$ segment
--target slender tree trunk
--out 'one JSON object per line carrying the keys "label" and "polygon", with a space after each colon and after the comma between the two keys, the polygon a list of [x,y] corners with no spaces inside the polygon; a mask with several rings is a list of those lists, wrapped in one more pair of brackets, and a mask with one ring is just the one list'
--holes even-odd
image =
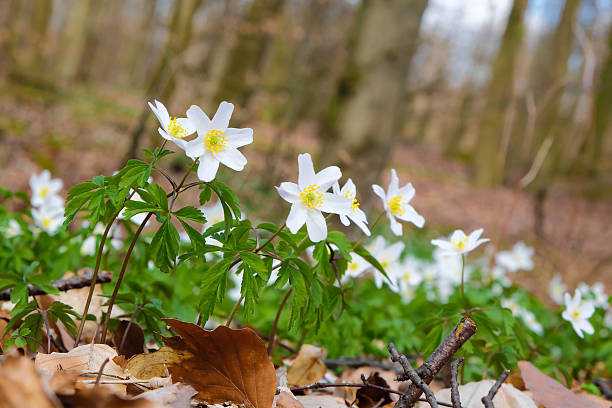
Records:
{"label": "slender tree trunk", "polygon": [[91,22],[89,16],[92,0],[81,0],[74,3],[66,23],[64,34],[62,42],[64,52],[59,67],[59,73],[60,77],[67,81],[74,79],[79,69],[85,49],[88,27]]}
{"label": "slender tree trunk", "polygon": [[514,0],[510,14],[497,55],[493,63],[491,78],[487,89],[486,96],[487,103],[482,115],[476,149],[474,153],[474,178],[477,184],[484,185],[492,185],[499,184],[503,178],[503,170],[498,162],[498,152],[500,148],[501,136],[505,121],[506,109],[513,97],[513,88],[517,57],[523,38],[523,20],[528,0]]}

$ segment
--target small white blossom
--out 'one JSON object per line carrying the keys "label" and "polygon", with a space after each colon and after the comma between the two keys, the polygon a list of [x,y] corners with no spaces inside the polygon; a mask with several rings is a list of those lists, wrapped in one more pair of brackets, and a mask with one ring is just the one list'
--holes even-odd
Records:
{"label": "small white blossom", "polygon": [[397,236],[402,235],[402,224],[397,221],[397,219],[412,223],[419,228],[423,227],[425,220],[409,203],[415,195],[415,190],[410,182],[401,188],[399,186],[399,180],[395,169],[391,169],[391,179],[386,193],[380,185],[372,185],[373,192],[381,198],[388,219],[389,219],[392,232]]}
{"label": "small white blossom", "polygon": [[161,136],[167,140],[171,141],[184,150],[187,142],[186,138],[195,132],[195,128],[189,119],[183,118],[170,117],[170,116],[165,106],[159,101],[155,100],[155,106],[149,102],[149,106],[159,121],[161,127],[158,128],[158,131]]}
{"label": "small white blossom", "polygon": [[549,295],[553,301],[557,304],[563,304],[563,294],[567,291],[567,287],[562,281],[561,275],[556,274],[551,280],[549,284],[548,289]]}
{"label": "small white blossom", "polygon": [[200,180],[207,182],[212,181],[216,176],[220,163],[236,171],[242,171],[247,162],[246,158],[237,148],[253,143],[253,130],[249,128],[238,129],[228,127],[234,107],[232,103],[222,102],[211,120],[198,106],[192,105],[187,112],[187,116],[196,129],[198,136],[185,144],[186,155],[193,159],[199,158],[200,162],[197,171],[197,175]]}
{"label": "small white blossom", "polygon": [[353,252],[349,255],[351,255],[351,261],[348,263],[346,272],[342,280],[344,282],[351,278],[356,278],[358,277],[371,267],[371,266],[363,257]]}
{"label": "small white blossom", "polygon": [[510,272],[515,272],[519,270],[532,270],[534,265],[532,258],[534,253],[534,249],[526,245],[521,241],[516,243],[511,251],[502,251],[496,254],[496,263]]}
{"label": "small white blossom", "polygon": [[31,210],[35,225],[41,229],[49,234],[54,234],[62,224],[64,221],[64,207],[55,207],[43,206],[39,208],[32,208]]}
{"label": "small white blossom", "polygon": [[351,221],[357,225],[367,236],[370,236],[370,231],[367,225],[367,218],[365,212],[359,208],[360,204],[356,198],[356,187],[350,177],[341,189],[336,181],[332,186],[334,194],[345,197],[351,201],[351,212],[347,214],[340,214],[340,219],[343,225],[349,226]]}
{"label": "small white blossom", "polygon": [[479,239],[483,232],[483,229],[478,229],[467,235],[461,230],[455,230],[449,240],[441,239],[435,239],[431,241],[432,244],[442,249],[447,255],[458,255],[467,253],[473,250],[481,244],[489,241],[489,239]]}
{"label": "small white blossom", "polygon": [[607,309],[609,306],[608,296],[605,292],[605,286],[601,283],[596,283],[591,286],[583,282],[578,284],[577,289],[581,294],[585,298],[589,299],[594,305],[596,307]]}
{"label": "small white blossom", "polygon": [[583,332],[590,334],[594,334],[594,328],[588,320],[593,314],[595,309],[593,303],[588,301],[583,302],[582,300],[580,291],[576,290],[572,298],[569,293],[565,293],[565,309],[562,314],[563,318],[571,323],[578,336],[582,338],[584,337]]}
{"label": "small white blossom", "polygon": [[13,238],[13,237],[21,235],[22,233],[21,225],[16,220],[11,218],[8,222],[6,226],[2,228],[2,230],[7,238]]}
{"label": "small white blossom", "polygon": [[48,208],[56,208],[64,206],[64,200],[58,194],[62,188],[63,184],[62,179],[52,179],[49,170],[44,170],[38,175],[31,175],[29,182],[32,191],[31,204],[36,207],[45,206]]}
{"label": "small white blossom", "polygon": [[543,333],[543,326],[537,320],[534,314],[526,309],[522,308],[519,313],[519,315],[524,322],[527,327],[532,331],[540,335]]}
{"label": "small white blossom", "polygon": [[497,265],[494,266],[494,267],[490,269],[490,277],[495,280],[496,280],[500,283],[502,287],[507,287],[511,286],[512,282],[510,278],[506,275],[506,269]]}
{"label": "small white blossom", "polygon": [[393,291],[397,291],[398,289],[396,277],[400,275],[401,265],[400,256],[404,249],[404,243],[400,241],[389,246],[382,236],[377,236],[373,242],[368,247],[369,252],[376,258],[385,271],[391,282],[391,284],[380,272],[375,271],[373,276],[376,287],[380,289],[384,281]]}
{"label": "small white blossom", "polygon": [[298,183],[284,182],[277,188],[279,195],[286,201],[292,204],[291,209],[286,222],[287,226],[292,233],[297,233],[302,226],[306,224],[308,235],[312,242],[318,242],[327,238],[327,224],[322,212],[348,215],[351,211],[351,201],[347,198],[326,192],[341,176],[340,170],[337,166],[328,167],[315,174],[310,154],[305,153],[298,156]]}

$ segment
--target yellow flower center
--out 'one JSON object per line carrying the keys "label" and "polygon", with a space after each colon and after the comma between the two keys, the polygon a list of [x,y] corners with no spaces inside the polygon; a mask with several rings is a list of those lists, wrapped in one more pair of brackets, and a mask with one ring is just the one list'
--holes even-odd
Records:
{"label": "yellow flower center", "polygon": [[351,261],[348,266],[349,269],[353,270],[353,271],[358,269],[358,263],[354,261]]}
{"label": "yellow flower center", "polygon": [[351,192],[347,190],[344,194],[344,196],[350,200],[351,200],[352,204],[351,205],[351,210],[354,211],[359,208],[360,204],[353,194],[351,194]]}
{"label": "yellow flower center", "polygon": [[41,222],[44,228],[49,228],[51,224],[52,220],[48,217],[42,217]]}
{"label": "yellow flower center", "polygon": [[384,270],[385,269],[388,267],[389,263],[385,260],[384,260],[381,262],[380,263]]}
{"label": "yellow flower center", "polygon": [[458,251],[462,251],[467,247],[468,241],[468,237],[466,236],[460,239],[455,239],[451,240],[451,243],[456,250]]}
{"label": "yellow flower center", "polygon": [[183,138],[187,136],[187,132],[186,131],[182,126],[176,117],[175,118],[171,118],[171,119],[168,125],[168,129],[169,133],[172,137],[179,138]]}
{"label": "yellow flower center", "polygon": [[404,281],[409,282],[411,278],[411,276],[410,272],[406,272],[404,275]]}
{"label": "yellow flower center", "polygon": [[210,151],[214,154],[223,151],[227,143],[226,136],[224,132],[217,129],[211,129],[205,136],[204,142],[206,149]]}
{"label": "yellow flower center", "polygon": [[576,321],[580,320],[580,313],[579,309],[575,308],[574,308],[571,313],[571,316],[572,320]]}
{"label": "yellow flower center", "polygon": [[387,203],[392,214],[396,216],[400,216],[404,215],[405,211],[405,207],[403,202],[402,201],[402,195],[400,194],[391,199]]}
{"label": "yellow flower center", "polygon": [[44,187],[40,188],[40,195],[43,199],[44,198],[50,193],[50,190],[48,186],[42,186]]}
{"label": "yellow flower center", "polygon": [[312,209],[317,209],[323,201],[323,194],[319,192],[319,186],[314,184],[310,185],[300,192],[300,198],[303,204]]}

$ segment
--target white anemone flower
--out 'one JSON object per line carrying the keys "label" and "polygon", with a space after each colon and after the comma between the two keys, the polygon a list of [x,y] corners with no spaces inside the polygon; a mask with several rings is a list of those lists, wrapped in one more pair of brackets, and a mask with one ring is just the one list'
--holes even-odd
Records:
{"label": "white anemone flower", "polygon": [[359,255],[351,251],[351,261],[348,263],[347,268],[342,280],[343,283],[347,281],[350,278],[356,278],[363,274],[367,270],[371,267],[370,263],[363,258]]}
{"label": "white anemone flower", "polygon": [[543,328],[542,323],[538,322],[534,314],[528,310],[522,308],[519,315],[522,319],[527,327],[532,331],[539,335],[543,334]]}
{"label": "white anemone flower", "polygon": [[32,208],[31,210],[35,225],[41,229],[49,234],[54,234],[62,224],[64,221],[64,207],[59,207],[43,206],[38,208]]}
{"label": "white anemone flower", "polygon": [[603,284],[599,282],[591,286],[583,282],[582,282],[577,285],[577,290],[581,293],[582,297],[589,299],[595,307],[597,307],[605,309],[609,307],[608,295],[605,292],[605,288]]}
{"label": "white anemone flower", "polygon": [[306,224],[308,235],[312,242],[319,242],[327,238],[327,224],[322,212],[348,215],[352,212],[351,207],[352,202],[347,198],[326,192],[342,176],[339,168],[335,166],[328,167],[315,173],[310,153],[298,155],[298,183],[284,182],[277,188],[279,195],[286,201],[292,204],[291,209],[286,222],[287,226],[292,233],[297,233],[302,226]]}
{"label": "white anemone flower", "polygon": [[572,298],[569,293],[565,293],[564,300],[566,309],[562,312],[562,318],[570,322],[579,337],[584,338],[583,332],[590,334],[594,334],[594,328],[588,320],[593,314],[595,310],[595,308],[592,302],[588,301],[583,302],[580,291],[576,290]]}
{"label": "white anemone flower", "polygon": [[408,285],[414,287],[418,286],[423,280],[423,276],[421,262],[417,259],[408,255],[401,264],[399,271],[399,276],[397,276],[400,286],[404,285]]}
{"label": "white anemone flower", "polygon": [[534,254],[534,249],[521,241],[516,243],[511,251],[502,251],[496,254],[496,263],[510,272],[515,272],[519,270],[532,270],[534,265],[532,258]]}
{"label": "white anemone flower", "polygon": [[351,221],[357,225],[367,236],[371,235],[369,228],[367,226],[367,218],[365,212],[359,208],[360,204],[356,198],[356,186],[350,177],[342,188],[340,188],[337,182],[332,186],[334,194],[345,197],[351,201],[351,212],[347,214],[340,214],[340,219],[343,225],[349,226]]}
{"label": "white anemone flower", "polygon": [[376,258],[385,271],[391,282],[391,283],[381,274],[377,271],[375,271],[373,276],[376,287],[380,289],[384,281],[393,291],[398,291],[397,281],[396,277],[401,275],[401,265],[400,256],[404,249],[404,243],[400,241],[389,246],[382,236],[377,236],[372,244],[368,246],[368,249],[372,255]]}
{"label": "white anemone flower", "polygon": [[200,207],[199,209],[204,215],[206,219],[206,223],[204,223],[202,232],[204,232],[210,227],[218,223],[219,222],[224,221],[224,214],[222,205],[220,201],[216,201],[214,204]]}
{"label": "white anemone flower", "polygon": [[467,235],[461,230],[455,230],[449,240],[441,239],[435,239],[430,242],[439,248],[448,255],[459,255],[467,253],[473,250],[483,243],[490,241],[488,238],[480,239],[484,229],[478,229]]}
{"label": "white anemone flower", "polygon": [[[94,228],[91,235],[86,238],[83,242],[80,251],[82,255],[94,255],[97,254],[99,242],[97,242],[97,237],[101,237],[106,229],[105,225],[99,222]],[[109,230],[108,237],[110,237],[110,245],[117,250],[122,248],[123,244],[123,240],[121,238],[121,234],[114,223]],[[85,222],[82,226],[87,227],[89,223]],[[103,250],[106,252],[108,248],[106,245]]]}
{"label": "white anemone flower", "polygon": [[212,181],[216,176],[220,163],[236,171],[242,171],[247,162],[246,158],[237,148],[253,143],[253,130],[249,128],[237,129],[228,127],[234,107],[233,103],[221,102],[212,120],[196,105],[192,105],[187,112],[187,116],[196,129],[198,136],[185,144],[185,151],[188,156],[193,159],[199,158],[200,163],[197,170],[197,177],[204,182]]}
{"label": "white anemone flower", "polygon": [[551,280],[549,284],[548,289],[549,295],[553,301],[557,304],[563,304],[563,294],[567,291],[567,287],[562,281],[561,275],[556,274]]}
{"label": "white anemone flower", "polygon": [[49,208],[56,208],[64,206],[64,200],[58,194],[64,185],[60,178],[52,179],[49,170],[43,170],[39,175],[33,174],[30,178],[29,183],[32,191],[31,204],[36,207],[43,206],[43,205]]}
{"label": "white anemone flower", "polygon": [[13,237],[21,235],[22,233],[21,225],[14,219],[9,219],[9,220],[6,226],[2,228],[2,230],[7,238],[13,238]]}
{"label": "white anemone flower", "polygon": [[381,198],[387,216],[390,222],[391,229],[394,235],[398,236],[402,235],[402,224],[397,221],[398,220],[410,222],[419,228],[423,227],[425,220],[409,203],[415,195],[415,190],[410,182],[401,188],[399,186],[399,180],[395,169],[391,169],[391,179],[386,193],[383,188],[376,184],[372,185],[373,192]]}
{"label": "white anemone flower", "polygon": [[149,102],[149,106],[157,118],[161,126],[157,129],[160,135],[167,140],[171,141],[184,150],[187,142],[185,138],[189,136],[195,132],[195,128],[188,118],[179,118],[170,116],[165,106],[159,101],[155,100],[155,106]]}

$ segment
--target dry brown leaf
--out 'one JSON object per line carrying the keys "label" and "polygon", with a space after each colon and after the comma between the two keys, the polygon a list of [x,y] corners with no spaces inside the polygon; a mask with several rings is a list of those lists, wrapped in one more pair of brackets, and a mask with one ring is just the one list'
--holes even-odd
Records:
{"label": "dry brown leaf", "polygon": [[312,384],[317,382],[324,376],[327,371],[324,361],[327,353],[325,349],[319,348],[305,343],[301,348],[296,358],[288,369],[287,378],[289,385],[294,386],[302,386]]}
{"label": "dry brown leaf", "polygon": [[143,398],[157,403],[167,408],[190,408],[191,404],[191,398],[197,394],[197,391],[189,385],[180,383],[176,383],[140,394],[137,399]]}
{"label": "dry brown leaf", "polygon": [[[534,401],[525,393],[516,389],[510,384],[504,383],[495,396],[493,400],[495,408],[538,408]],[[468,383],[459,387],[461,403],[463,408],[482,408],[483,404],[481,398],[487,394],[495,382],[492,380],[483,380],[483,381]],[[440,402],[451,403],[450,390],[448,387],[435,393],[436,399]],[[429,408],[429,404],[421,402],[416,407]]]}
{"label": "dry brown leaf", "polygon": [[169,364],[168,369],[174,381],[190,384],[198,391],[198,399],[211,403],[234,402],[257,408],[271,408],[276,391],[276,376],[273,364],[269,360],[265,344],[252,329],[235,330],[225,326],[221,326],[212,331],[205,330],[194,324],[184,322],[174,319],[164,319],[171,329],[180,335],[180,341],[176,338],[164,339],[166,345],[179,350],[186,350],[194,356],[177,364]]}
{"label": "dry brown leaf", "polygon": [[80,373],[75,372],[61,371],[56,371],[51,377],[48,382],[51,389],[55,394],[68,395],[73,395],[75,391],[75,385]]}
{"label": "dry brown leaf", "polygon": [[[142,354],[144,350],[145,339],[143,330],[136,323],[122,320],[113,334],[113,343],[117,349],[119,355],[123,355],[128,359],[133,356],[138,354]],[[120,347],[123,340],[123,348]],[[129,325],[129,332],[126,333]],[[125,335],[125,341],[123,339]]]}
{"label": "dry brown leaf", "polygon": [[543,373],[531,363],[527,361],[519,361],[518,365],[527,390],[531,392],[533,400],[545,408],[554,408],[558,407],[571,408],[609,408],[609,403],[600,403],[585,397],[577,395],[555,380]]}
{"label": "dry brown leaf", "polygon": [[123,398],[111,392],[105,387],[95,387],[86,389],[77,389],[74,395],[66,396],[61,397],[62,402],[67,406],[75,408],[165,408],[164,406],[146,399],[129,399]]}
{"label": "dry brown leaf", "polygon": [[291,393],[286,391],[281,391],[277,397],[276,404],[276,408],[304,408],[302,403],[297,400],[295,396]]}
{"label": "dry brown leaf", "polygon": [[296,399],[302,404],[304,408],[346,408],[346,405],[343,399],[336,397],[332,396],[316,395],[306,395],[304,396],[296,396]]}
{"label": "dry brown leaf", "polygon": [[[369,387],[363,387],[358,389],[356,395],[358,402],[357,404],[359,408],[371,408],[390,403],[392,400],[388,391],[378,389]],[[383,387],[389,388],[387,381],[380,376],[378,372],[375,372],[366,379],[369,383]]]}
{"label": "dry brown leaf", "polygon": [[33,362],[29,359],[23,356],[10,354],[5,356],[0,363],[0,408],[19,408],[26,407],[49,408],[56,408],[61,407],[61,403],[57,399],[53,393],[47,390]]}
{"label": "dry brown leaf", "polygon": [[[399,384],[394,380],[396,373],[391,370],[381,370],[380,368],[368,366],[364,366],[355,369],[345,370],[337,382],[348,383],[360,383],[362,374],[366,376],[366,378],[376,372],[389,384],[391,388]],[[342,398],[347,401],[351,402],[355,400],[358,388],[352,387],[338,387],[334,389],[333,394],[338,397]],[[397,400],[396,393],[390,397],[395,400]]]}
{"label": "dry brown leaf", "polygon": [[125,370],[133,377],[140,379],[149,379],[155,377],[163,377],[167,375],[167,367],[172,364],[177,366],[182,361],[194,357],[188,350],[177,350],[167,346],[164,346],[157,351],[149,354],[138,354],[129,359],[125,365]]}

